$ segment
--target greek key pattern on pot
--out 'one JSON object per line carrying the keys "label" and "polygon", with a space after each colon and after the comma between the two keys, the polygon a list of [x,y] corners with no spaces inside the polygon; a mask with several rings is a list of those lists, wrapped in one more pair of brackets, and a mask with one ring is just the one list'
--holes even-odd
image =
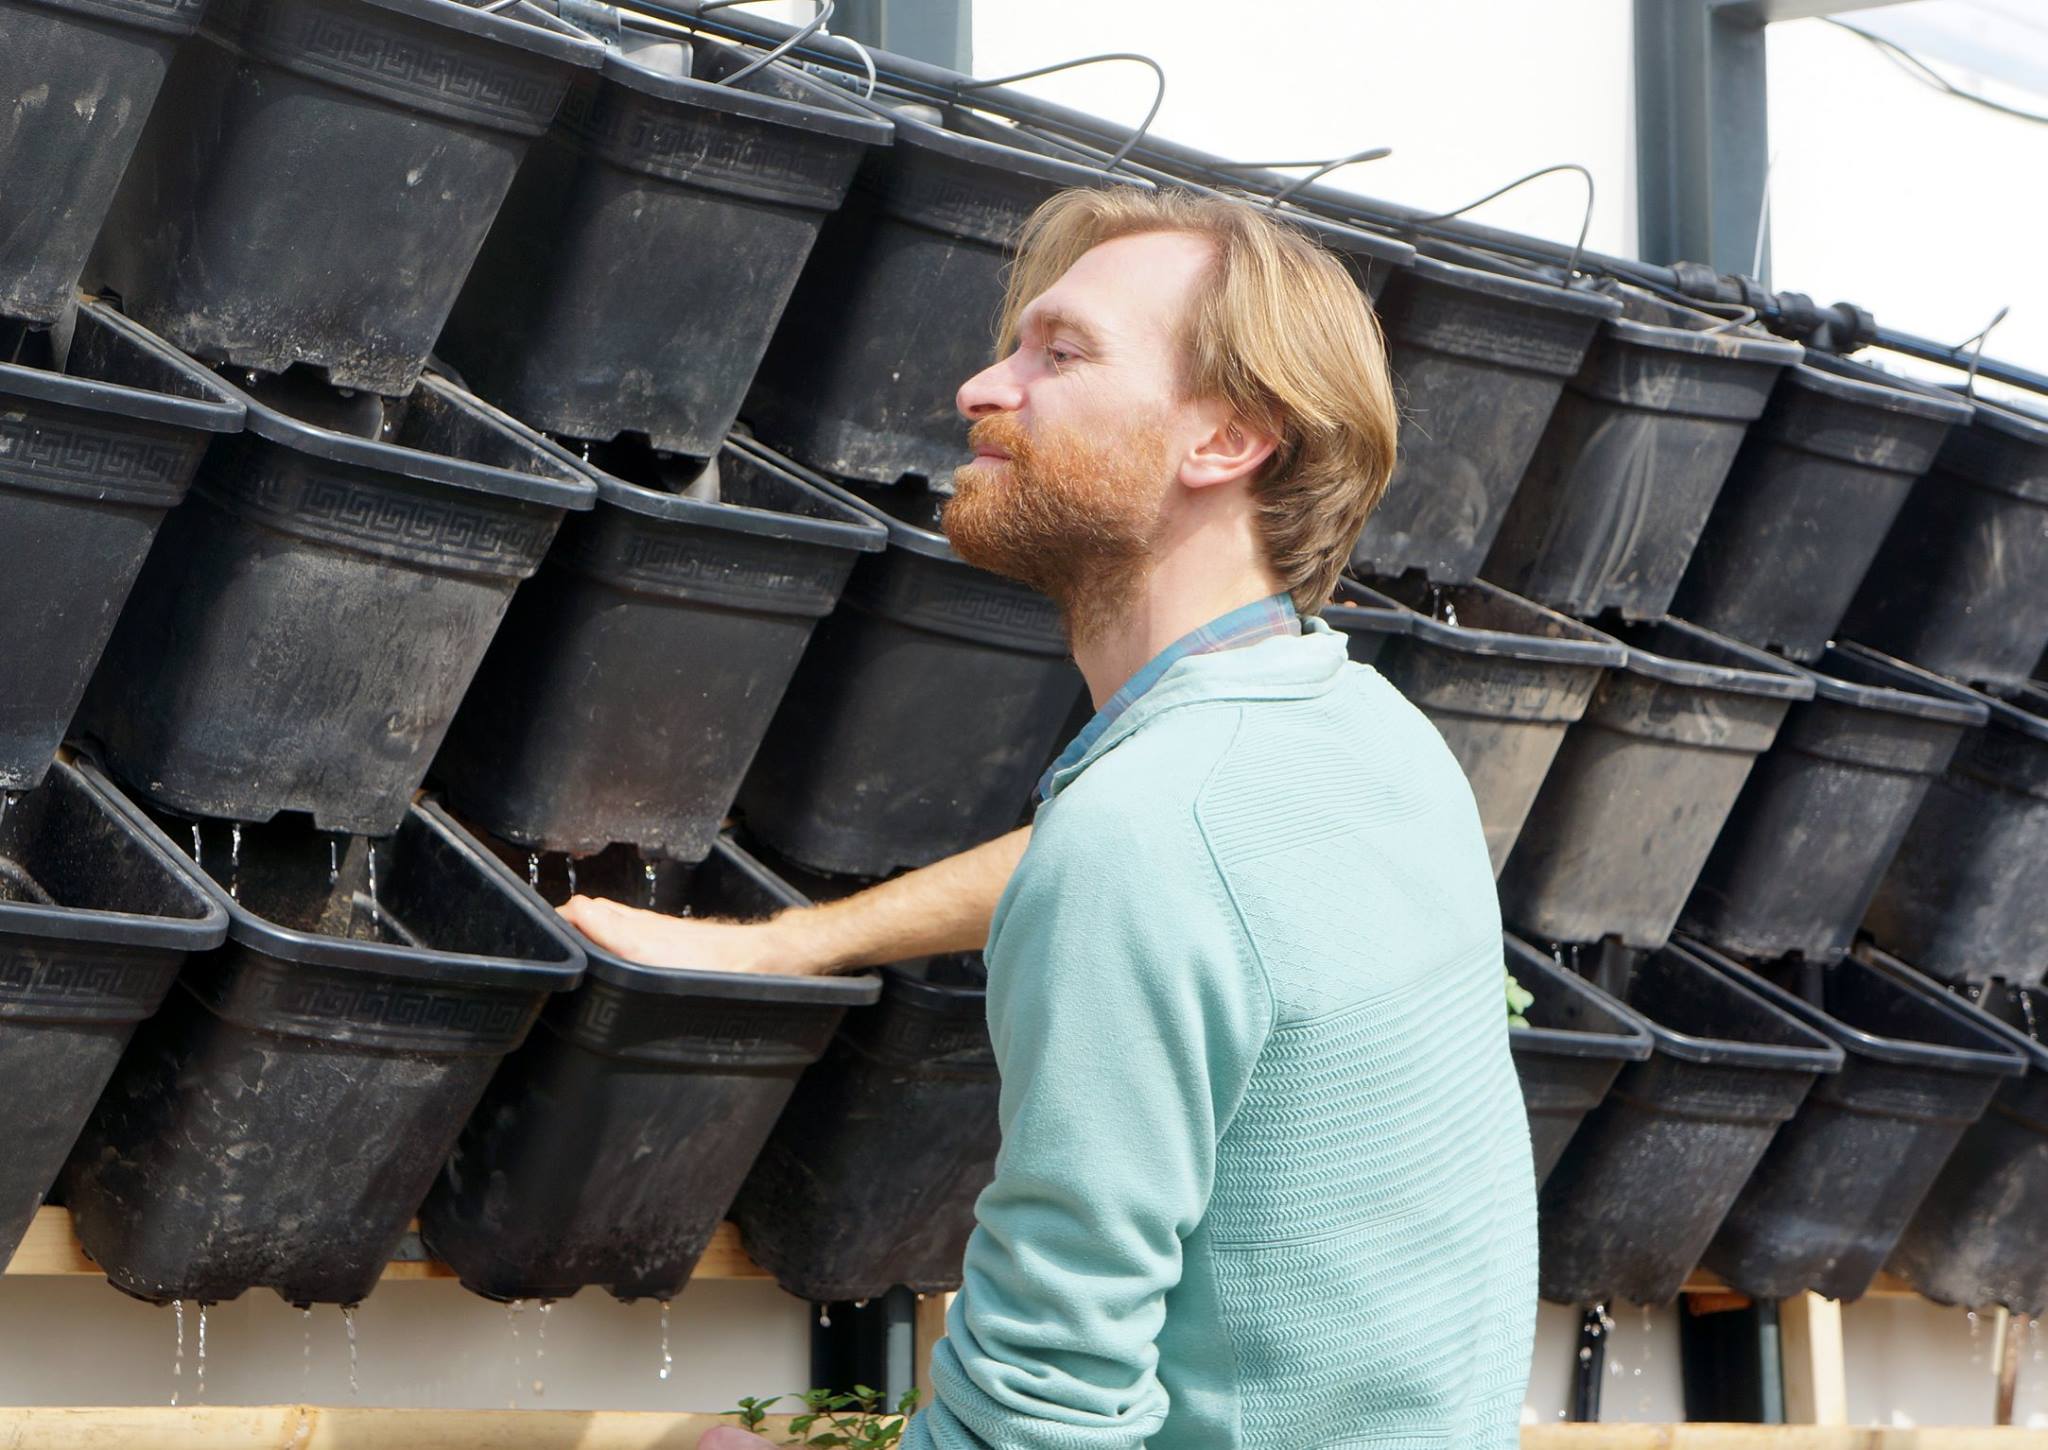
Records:
{"label": "greek key pattern on pot", "polygon": [[441,102],[450,109],[479,120],[497,120],[534,132],[545,127],[560,103],[568,79],[554,75],[555,67],[535,57],[521,65],[508,51],[507,63],[491,64],[455,47],[424,42],[417,27],[377,24],[353,10],[341,11],[319,0],[217,0],[205,28],[229,34],[249,52],[284,67],[350,79],[396,97],[411,94]]}
{"label": "greek key pattern on pot", "polygon": [[846,187],[859,152],[854,146],[822,147],[817,138],[724,115],[660,108],[636,103],[613,88],[592,80],[573,86],[561,110],[559,121],[597,154],[665,179],[700,183],[733,182],[746,192],[827,208],[834,206]]}
{"label": "greek key pattern on pot", "polygon": [[94,488],[96,496],[111,500],[174,504],[195,463],[196,450],[190,446],[143,438],[110,429],[70,427],[18,415],[0,414],[0,481],[34,487],[40,484],[72,484]]}

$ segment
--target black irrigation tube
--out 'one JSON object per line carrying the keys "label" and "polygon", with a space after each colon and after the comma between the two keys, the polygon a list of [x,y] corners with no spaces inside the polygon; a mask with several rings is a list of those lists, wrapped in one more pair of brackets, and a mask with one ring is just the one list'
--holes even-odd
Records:
{"label": "black irrigation tube", "polygon": [[[1581,266],[1689,298],[1753,306],[1763,321],[1783,324],[1786,332],[1840,352],[1870,345],[1969,372],[2018,387],[2048,394],[2048,374],[1986,356],[1973,359],[1970,346],[1954,346],[1877,324],[1866,311],[1844,302],[1822,309],[1800,294],[1773,292],[1718,276],[1699,264],[1665,266],[1583,250],[1576,255]],[[878,72],[891,86],[933,100],[973,105],[1095,139],[1114,151],[1133,139],[1132,129],[1093,115],[1007,89],[979,89],[972,78],[940,66],[869,47]],[[1436,219],[1430,212],[1311,183],[1293,189],[1291,198],[1336,218],[1463,243],[1539,263],[1568,266],[1574,254],[1569,246],[1463,219]],[[1216,187],[1277,190],[1298,180],[1275,172],[1249,172],[1196,149],[1144,133],[1129,154],[1202,178]],[[775,44],[787,39],[799,27],[731,11],[703,14],[704,0],[635,0],[630,9],[742,41]],[[836,36],[821,44],[807,41],[791,47],[790,56],[837,69],[848,68],[849,56]]]}

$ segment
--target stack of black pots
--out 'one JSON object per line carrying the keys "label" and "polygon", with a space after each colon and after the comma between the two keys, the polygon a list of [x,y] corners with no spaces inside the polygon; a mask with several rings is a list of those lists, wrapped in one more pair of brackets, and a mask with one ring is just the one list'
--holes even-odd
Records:
{"label": "stack of black pots", "polygon": [[[2032,826],[2037,692],[2024,681],[2048,640],[2048,602],[2024,563],[2039,546],[2047,422],[1778,340],[1624,285],[1578,284],[1477,251],[1428,245],[1380,301],[1405,417],[1399,472],[1359,543],[1331,622],[1437,724],[1470,777],[1500,883],[1510,968],[1537,999],[1513,1040],[1538,1152],[1544,1296],[1569,1303],[1667,1302],[1702,1262],[1745,1293],[1860,1296],[1887,1262],[1937,1298],[2025,1307],[2003,1283],[1958,1284],[1914,1263],[1936,1253],[1956,1278],[2001,1246],[2011,1282],[2038,1234],[1988,1207],[2041,1157],[1968,1147],[2011,1123],[1986,1107],[2030,1090],[2029,989],[2048,960]],[[1921,972],[2001,1008],[2018,1037]],[[1963,1202],[1983,1228],[1952,1227]]]}

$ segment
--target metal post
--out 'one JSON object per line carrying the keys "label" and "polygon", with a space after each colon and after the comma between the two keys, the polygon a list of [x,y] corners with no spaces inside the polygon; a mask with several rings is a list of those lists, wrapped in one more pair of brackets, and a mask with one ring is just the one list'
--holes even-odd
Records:
{"label": "metal post", "polygon": [[832,28],[865,44],[967,74],[972,73],[972,0],[842,0]]}

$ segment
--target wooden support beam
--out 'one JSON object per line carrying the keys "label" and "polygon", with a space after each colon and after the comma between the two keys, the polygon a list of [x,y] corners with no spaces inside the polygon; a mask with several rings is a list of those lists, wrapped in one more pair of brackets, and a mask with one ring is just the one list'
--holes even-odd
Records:
{"label": "wooden support beam", "polygon": [[946,1317],[954,1298],[954,1293],[926,1293],[916,1303],[913,1336],[913,1353],[915,1364],[915,1386],[919,1392],[918,1405],[922,1407],[931,1404],[935,1395],[930,1371],[933,1351],[946,1332]]}
{"label": "wooden support beam", "polygon": [[[692,1450],[705,1429],[738,1421],[723,1415],[640,1412],[505,1410],[418,1410],[288,1405],[264,1407],[29,1408],[0,1410],[0,1445],[49,1450],[358,1450],[365,1446],[403,1447],[407,1450]],[[784,1438],[789,1417],[770,1415],[763,1426],[778,1443]]]}
{"label": "wooden support beam", "polygon": [[1847,1380],[1840,1303],[1810,1292],[1781,1302],[1779,1308],[1786,1420],[1797,1425],[1835,1427],[1848,1425]]}
{"label": "wooden support beam", "polygon": [[[9,1275],[100,1275],[101,1269],[87,1255],[73,1229],[69,1213],[65,1209],[47,1206],[40,1209],[4,1272]],[[734,1224],[721,1222],[692,1276],[696,1279],[759,1279],[771,1277],[746,1254]],[[426,1257],[418,1242],[416,1224],[395,1260],[386,1266],[382,1277],[387,1280],[454,1278],[448,1266]]]}

